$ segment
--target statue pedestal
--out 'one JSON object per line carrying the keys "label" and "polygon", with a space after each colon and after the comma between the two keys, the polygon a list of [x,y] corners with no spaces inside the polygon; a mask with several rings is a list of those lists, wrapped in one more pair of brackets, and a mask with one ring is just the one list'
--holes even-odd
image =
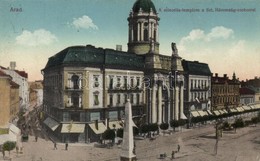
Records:
{"label": "statue pedestal", "polygon": [[137,161],[136,157],[130,158],[122,157],[121,155],[120,160],[121,161]]}

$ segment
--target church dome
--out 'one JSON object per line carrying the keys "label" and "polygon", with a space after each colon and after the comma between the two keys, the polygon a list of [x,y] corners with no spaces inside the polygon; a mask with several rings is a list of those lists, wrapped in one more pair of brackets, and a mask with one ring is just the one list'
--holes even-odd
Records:
{"label": "church dome", "polygon": [[154,13],[157,13],[156,10],[156,9],[152,1],[150,0],[137,0],[134,4],[132,9],[134,13],[135,13],[139,12],[140,8],[141,8],[143,12],[145,12],[149,13],[151,8]]}

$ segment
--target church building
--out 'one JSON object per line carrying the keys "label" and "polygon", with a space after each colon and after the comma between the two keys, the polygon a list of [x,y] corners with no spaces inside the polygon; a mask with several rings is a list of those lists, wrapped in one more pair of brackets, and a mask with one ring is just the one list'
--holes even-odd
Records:
{"label": "church building", "polygon": [[[169,122],[172,120],[187,119],[183,113],[184,105],[184,81],[182,61],[175,43],[169,44],[172,49],[172,53],[160,53],[159,46],[159,17],[156,8],[151,0],[137,0],[134,4],[130,12],[128,19],[128,51],[106,49],[90,45],[82,46],[71,46],[50,57],[45,67],[42,71],[44,78],[43,106],[44,112],[44,124],[47,132],[55,136],[62,142],[89,142],[98,141],[107,128],[114,129],[122,128],[124,120],[124,106],[128,98],[132,105],[132,113],[137,125],[151,123],[156,123],[159,125],[164,122]],[[172,56],[165,56],[167,54]]]}

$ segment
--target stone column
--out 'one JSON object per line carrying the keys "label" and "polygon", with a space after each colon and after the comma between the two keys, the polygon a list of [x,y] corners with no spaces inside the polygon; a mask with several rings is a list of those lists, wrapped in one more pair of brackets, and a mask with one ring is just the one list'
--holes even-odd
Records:
{"label": "stone column", "polygon": [[180,90],[180,118],[183,119],[187,119],[185,115],[184,114],[184,105],[183,107],[184,99],[184,93],[183,89],[184,91],[183,85],[181,85]]}
{"label": "stone column", "polygon": [[175,104],[174,102],[175,107],[174,110],[175,108],[175,113],[174,118],[175,120],[179,120],[179,87],[176,86],[175,89]]}
{"label": "stone column", "polygon": [[158,87],[158,118],[157,123],[160,124],[162,123],[162,86],[161,81]]}
{"label": "stone column", "polygon": [[137,26],[137,41],[140,41],[140,23],[138,21]]}
{"label": "stone column", "polygon": [[124,130],[122,146],[121,148],[120,161],[136,161],[136,155],[133,153],[134,149],[134,144],[133,129],[134,123],[133,125],[132,115],[132,111],[131,104],[129,99],[127,99],[127,103],[125,105],[125,117]]}
{"label": "stone column", "polygon": [[145,40],[144,39],[144,24],[145,23],[141,22],[141,41]]}
{"label": "stone column", "polygon": [[[154,23],[151,23],[151,37],[154,39]],[[153,41],[157,42],[156,41],[156,40]]]}
{"label": "stone column", "polygon": [[156,87],[154,82],[152,89],[152,112],[151,110],[152,116],[152,123],[156,123],[157,122],[157,118],[156,103]]}
{"label": "stone column", "polygon": [[171,119],[170,117],[170,121],[174,119],[175,119],[175,88],[172,87],[171,93],[172,91],[172,97],[171,95],[172,98],[171,103],[172,117]]}

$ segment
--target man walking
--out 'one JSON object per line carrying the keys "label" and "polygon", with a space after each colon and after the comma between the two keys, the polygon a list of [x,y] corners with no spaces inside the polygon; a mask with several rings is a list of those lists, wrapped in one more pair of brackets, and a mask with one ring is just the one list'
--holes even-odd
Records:
{"label": "man walking", "polygon": [[66,143],[65,146],[65,150],[68,150],[68,143]]}
{"label": "man walking", "polygon": [[180,149],[180,145],[178,143],[178,147],[177,148],[179,153]]}
{"label": "man walking", "polygon": [[54,144],[54,150],[57,150],[57,145],[55,141]]}

